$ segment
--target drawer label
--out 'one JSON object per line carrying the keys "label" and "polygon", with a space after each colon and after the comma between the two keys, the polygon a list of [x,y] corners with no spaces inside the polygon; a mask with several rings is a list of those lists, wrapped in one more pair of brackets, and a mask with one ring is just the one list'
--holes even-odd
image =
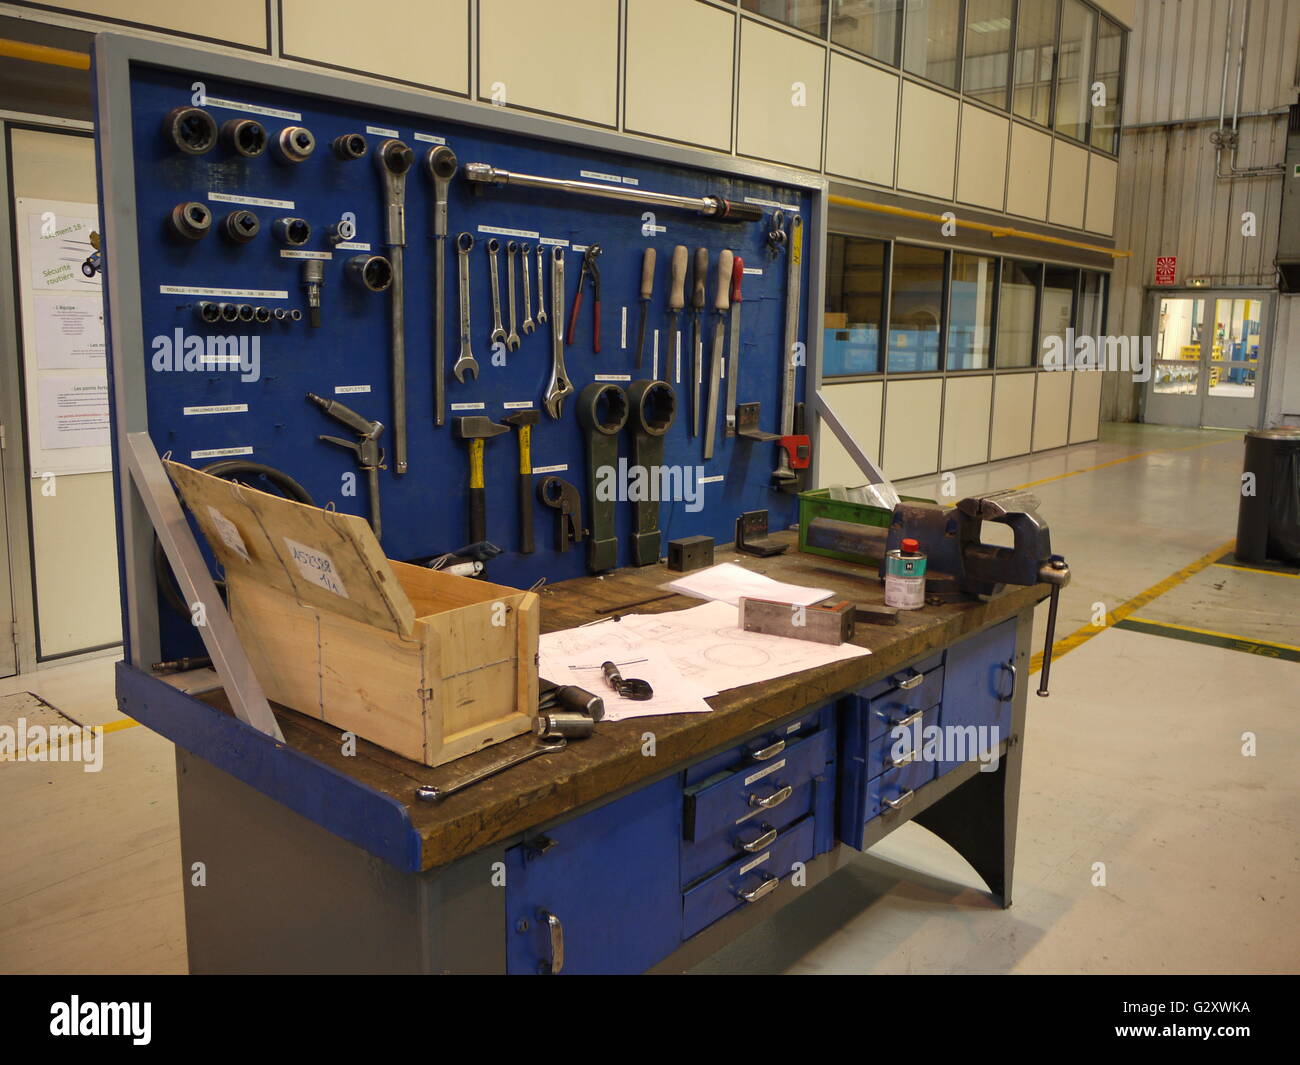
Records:
{"label": "drawer label", "polygon": [[750,775],[744,779],[745,785],[749,785],[785,767],[787,763],[784,758]]}
{"label": "drawer label", "polygon": [[744,875],[767,860],[771,857],[771,852],[767,851],[747,863],[738,870],[738,875]]}

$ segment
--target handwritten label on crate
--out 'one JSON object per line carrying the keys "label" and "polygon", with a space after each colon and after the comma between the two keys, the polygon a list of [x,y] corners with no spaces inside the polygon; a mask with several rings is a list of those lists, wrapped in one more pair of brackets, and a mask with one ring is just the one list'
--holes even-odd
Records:
{"label": "handwritten label on crate", "polygon": [[207,509],[215,530],[223,543],[247,562],[252,562],[249,553],[237,527],[216,508],[210,505]]}
{"label": "handwritten label on crate", "polygon": [[319,550],[285,537],[283,539],[297,568],[305,579],[343,598],[350,598],[342,582],[335,565],[330,556]]}

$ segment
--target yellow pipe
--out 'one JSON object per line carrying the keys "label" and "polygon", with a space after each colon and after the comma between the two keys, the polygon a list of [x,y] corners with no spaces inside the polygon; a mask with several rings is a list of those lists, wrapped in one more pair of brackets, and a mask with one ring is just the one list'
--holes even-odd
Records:
{"label": "yellow pipe", "polygon": [[[956,224],[960,227],[986,232],[995,237],[1011,237],[1072,247],[1117,258],[1131,257],[1131,251],[1110,248],[1022,230],[1010,227],[992,225],[980,222],[959,220]],[[832,194],[828,198],[831,204],[917,220],[943,224],[950,221],[941,215]]]}
{"label": "yellow pipe", "polygon": [[84,53],[0,38],[0,57],[4,57],[87,71],[90,67],[90,56]]}

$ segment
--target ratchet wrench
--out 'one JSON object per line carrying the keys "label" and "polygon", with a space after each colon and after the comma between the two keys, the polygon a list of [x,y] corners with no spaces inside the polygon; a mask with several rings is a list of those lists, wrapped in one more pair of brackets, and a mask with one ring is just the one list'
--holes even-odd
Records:
{"label": "ratchet wrench", "polygon": [[459,356],[453,368],[453,374],[459,382],[463,383],[468,372],[477,381],[479,367],[471,348],[469,254],[474,244],[474,236],[468,232],[461,232],[457,238],[457,243],[459,302],[459,324],[460,346]]}
{"label": "ratchet wrench", "polygon": [[[561,314],[557,313],[552,316],[553,366],[549,384],[544,399],[544,406],[551,417],[558,420],[561,416],[564,398],[573,393],[574,389],[568,377],[564,361],[564,328]],[[564,248],[553,245],[551,277],[553,308],[561,308],[564,304]]]}

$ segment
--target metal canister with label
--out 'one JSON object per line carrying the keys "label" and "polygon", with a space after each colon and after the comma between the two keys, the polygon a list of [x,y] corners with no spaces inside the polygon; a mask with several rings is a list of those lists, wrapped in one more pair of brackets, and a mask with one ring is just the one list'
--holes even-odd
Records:
{"label": "metal canister with label", "polygon": [[903,540],[899,549],[887,552],[885,559],[885,604],[899,609],[919,609],[925,604],[926,571],[927,557],[920,549],[919,541],[909,538]]}

